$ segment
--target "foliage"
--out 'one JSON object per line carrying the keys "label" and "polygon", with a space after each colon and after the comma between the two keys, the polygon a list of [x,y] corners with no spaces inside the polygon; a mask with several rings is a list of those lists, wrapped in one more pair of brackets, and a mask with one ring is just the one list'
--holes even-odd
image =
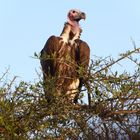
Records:
{"label": "foliage", "polygon": [[[58,95],[55,94],[55,90],[51,90],[54,88],[50,81],[47,86],[52,86],[50,90],[54,92],[55,99],[53,103],[48,103],[45,97],[43,89],[43,83],[42,79],[37,82],[33,83],[29,83],[22,81],[17,84],[16,81],[16,76],[10,81],[4,78],[8,75],[8,70],[1,76],[0,81],[0,139],[5,140],[23,140],[32,139],[36,140],[43,139],[41,140],[56,139],[78,140],[108,139],[116,140],[119,139],[140,139],[140,63],[136,56],[140,54],[140,48],[134,48],[134,51],[129,51],[123,54],[116,60],[111,59],[110,57],[106,58],[98,58],[93,60],[90,65],[88,73],[86,76],[86,81],[82,91],[81,90],[81,97],[79,100],[79,104],[75,105],[67,101],[64,94]],[[112,70],[113,66],[122,60],[126,59],[127,57],[133,63],[135,63],[135,71],[131,74],[127,72],[120,73]],[[87,94],[88,102],[89,103],[85,103],[82,94]]]}

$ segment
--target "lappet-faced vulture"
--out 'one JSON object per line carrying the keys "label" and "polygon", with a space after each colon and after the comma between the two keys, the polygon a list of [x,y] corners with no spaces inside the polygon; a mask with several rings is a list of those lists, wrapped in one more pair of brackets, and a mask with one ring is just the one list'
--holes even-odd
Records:
{"label": "lappet-faced vulture", "polygon": [[[88,44],[84,41],[80,39],[80,37],[82,30],[80,27],[79,22],[82,19],[86,19],[86,14],[77,9],[73,9],[68,12],[67,19],[68,17],[67,21],[64,25],[64,27],[60,36],[51,36],[47,41],[44,47],[41,52],[41,55],[40,60],[42,68],[44,80],[44,89],[46,97],[50,102],[54,97],[55,99],[55,94],[60,95],[64,94],[68,101],[75,103],[77,104],[80,91],[81,88],[84,83],[85,78],[86,76],[89,63],[90,55],[90,50]],[[50,86],[46,83],[51,83]],[[52,97],[52,92],[55,92]],[[55,89],[55,90],[50,89],[52,88]]]}

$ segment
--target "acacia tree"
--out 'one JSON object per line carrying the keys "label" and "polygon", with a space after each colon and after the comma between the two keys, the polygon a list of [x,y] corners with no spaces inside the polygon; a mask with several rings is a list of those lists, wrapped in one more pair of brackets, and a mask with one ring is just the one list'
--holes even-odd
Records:
{"label": "acacia tree", "polygon": [[[66,139],[71,140],[83,140],[104,139],[110,140],[123,139],[140,139],[140,63],[136,56],[140,54],[140,48],[134,48],[134,51],[129,51],[123,54],[116,60],[111,59],[110,57],[104,58],[94,58],[90,65],[88,73],[86,76],[86,81],[84,86],[80,94],[79,104],[75,105],[67,101],[65,93],[63,93],[60,95],[55,94],[55,87],[52,80],[48,81],[45,86],[52,87],[48,88],[54,95],[55,99],[52,103],[48,103],[45,97],[43,89],[43,82],[42,78],[40,78],[37,82],[33,83],[29,83],[22,81],[20,83],[16,84],[16,76],[12,80],[8,80],[4,77],[7,77],[7,71],[1,76],[0,81],[0,138],[4,140],[5,139],[13,140],[18,139],[24,139],[22,140],[33,139],[35,140],[40,139],[44,140],[53,139],[57,139],[62,140]],[[133,63],[135,63],[134,69],[135,69],[134,73],[130,73],[126,72],[120,73],[117,71],[112,70],[113,66],[125,59],[129,59]],[[42,76],[38,73],[38,77],[42,77]],[[83,100],[83,95],[88,95],[84,98]]]}

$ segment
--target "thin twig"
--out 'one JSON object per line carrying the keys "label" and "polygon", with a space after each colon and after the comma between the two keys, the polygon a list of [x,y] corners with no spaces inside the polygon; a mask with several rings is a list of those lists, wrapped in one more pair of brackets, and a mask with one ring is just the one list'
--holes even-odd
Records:
{"label": "thin twig", "polygon": [[140,51],[140,48],[138,48],[134,50],[129,52],[121,57],[115,61],[114,61],[111,63],[107,65],[103,68],[102,68],[93,74],[93,76],[97,74],[98,73],[99,73],[104,70],[113,65],[116,63],[117,63],[125,58],[126,58],[132,54],[136,52]]}

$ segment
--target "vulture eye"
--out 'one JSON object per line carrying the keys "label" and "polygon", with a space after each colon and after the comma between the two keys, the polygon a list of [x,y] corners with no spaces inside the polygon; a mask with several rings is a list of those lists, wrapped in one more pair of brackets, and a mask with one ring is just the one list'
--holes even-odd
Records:
{"label": "vulture eye", "polygon": [[77,11],[72,11],[72,13],[75,13]]}

